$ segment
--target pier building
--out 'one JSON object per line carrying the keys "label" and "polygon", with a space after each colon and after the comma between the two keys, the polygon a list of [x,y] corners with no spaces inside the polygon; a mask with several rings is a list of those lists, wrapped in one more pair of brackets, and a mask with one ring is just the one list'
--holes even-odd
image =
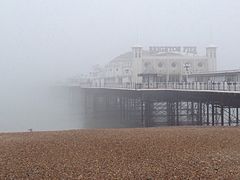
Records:
{"label": "pier building", "polygon": [[140,46],[134,46],[130,51],[122,54],[116,57],[103,67],[96,66],[91,73],[90,80],[94,86],[105,86],[109,84],[113,85],[117,85],[143,83],[174,82],[185,82],[188,75],[193,74],[213,72],[216,71],[217,64],[216,61],[217,57],[216,54],[217,46],[210,46],[206,47],[204,54],[199,54],[196,46],[150,46],[148,50],[146,50]]}

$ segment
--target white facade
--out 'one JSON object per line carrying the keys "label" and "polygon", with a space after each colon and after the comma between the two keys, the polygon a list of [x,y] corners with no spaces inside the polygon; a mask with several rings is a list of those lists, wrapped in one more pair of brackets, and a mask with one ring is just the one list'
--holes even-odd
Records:
{"label": "white facade", "polygon": [[[206,47],[206,55],[198,55],[196,47],[182,47],[178,46],[174,47],[164,47],[166,46],[156,47],[154,46],[149,48],[148,50],[144,50],[141,46],[132,47],[132,51],[123,54],[115,58],[111,61],[103,68],[92,73],[96,75],[92,78],[95,84],[114,84],[137,83],[141,83],[145,81],[147,75],[153,75],[151,81],[160,82],[179,81],[183,81],[187,74],[198,73],[204,73],[216,71],[216,47],[212,46]],[[188,65],[188,68],[185,66]]]}

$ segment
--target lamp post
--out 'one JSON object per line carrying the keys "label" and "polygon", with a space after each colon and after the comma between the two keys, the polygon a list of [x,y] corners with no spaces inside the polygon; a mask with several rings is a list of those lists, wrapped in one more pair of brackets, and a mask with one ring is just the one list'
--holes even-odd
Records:
{"label": "lamp post", "polygon": [[190,63],[186,63],[185,62],[184,67],[186,71],[186,83],[188,80],[188,76],[190,72],[191,64]]}

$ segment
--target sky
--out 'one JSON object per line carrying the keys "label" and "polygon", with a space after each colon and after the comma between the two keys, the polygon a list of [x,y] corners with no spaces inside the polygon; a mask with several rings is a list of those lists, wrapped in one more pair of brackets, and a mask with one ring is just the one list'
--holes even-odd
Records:
{"label": "sky", "polygon": [[[217,53],[217,64],[218,70],[240,68],[240,55],[239,51],[240,33],[240,0],[234,0],[114,0],[0,0],[0,100],[0,123],[9,127],[13,124],[21,124],[22,120],[28,122],[35,114],[33,109],[49,108],[43,103],[35,107],[31,106],[36,99],[36,89],[45,83],[60,81],[66,78],[80,75],[89,71],[93,65],[98,64],[103,65],[118,55],[130,50],[133,45],[142,45],[145,49],[151,46],[198,46],[203,53],[206,46],[215,44],[218,48]],[[28,112],[30,108],[32,112],[30,117]],[[26,101],[30,93],[32,97]],[[58,123],[52,121],[52,126]],[[16,118],[15,113],[19,117],[17,122]],[[28,128],[27,124],[21,128]],[[45,117],[45,124],[48,118]],[[65,126],[64,122],[61,127]]]}
{"label": "sky", "polygon": [[152,45],[180,45],[184,46],[193,45],[197,46],[201,49],[208,45],[215,44],[218,48],[218,69],[225,69],[240,68],[238,48],[238,43],[240,40],[240,1],[236,0],[142,0],[31,0],[0,0],[0,71],[2,80],[7,79],[11,81],[36,80],[60,80],[64,78],[88,72],[94,64],[104,64],[120,54],[130,50],[133,45],[142,45],[145,49]]}

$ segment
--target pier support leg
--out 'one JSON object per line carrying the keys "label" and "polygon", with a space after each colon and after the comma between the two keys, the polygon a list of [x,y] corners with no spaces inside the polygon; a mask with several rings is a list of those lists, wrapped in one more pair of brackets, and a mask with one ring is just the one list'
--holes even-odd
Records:
{"label": "pier support leg", "polygon": [[238,110],[240,109],[236,108],[236,124],[238,127],[239,123],[239,114]]}
{"label": "pier support leg", "polygon": [[192,125],[194,125],[194,102],[191,102],[191,111],[192,121]]}
{"label": "pier support leg", "polygon": [[228,111],[229,119],[229,123],[228,123],[230,127],[231,125],[231,108],[229,106]]}
{"label": "pier support leg", "polygon": [[141,121],[142,127],[145,127],[144,118],[144,104],[142,99],[141,102]]}
{"label": "pier support leg", "polygon": [[199,122],[201,126],[203,124],[202,119],[203,121],[202,112],[202,104],[203,103],[199,102]]}
{"label": "pier support leg", "polygon": [[179,102],[177,100],[176,105],[176,125],[179,126]]}
{"label": "pier support leg", "polygon": [[214,103],[212,103],[212,126],[214,126],[215,124],[214,120],[215,121],[214,117],[215,111]]}
{"label": "pier support leg", "polygon": [[150,127],[151,125],[151,118],[152,120],[151,113],[152,113],[151,110],[151,102],[147,100],[146,102],[145,100],[145,114],[144,112],[145,116],[145,127]]}
{"label": "pier support leg", "polygon": [[209,127],[209,104],[207,102],[207,124]]}
{"label": "pier support leg", "polygon": [[221,126],[224,126],[224,108],[222,104],[221,109]]}

